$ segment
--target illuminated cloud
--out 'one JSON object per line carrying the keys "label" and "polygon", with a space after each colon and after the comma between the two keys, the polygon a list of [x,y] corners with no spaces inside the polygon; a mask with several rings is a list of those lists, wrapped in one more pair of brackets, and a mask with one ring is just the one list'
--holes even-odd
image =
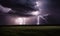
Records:
{"label": "illuminated cloud", "polygon": [[11,9],[12,8],[3,7],[1,4],[0,7],[0,11],[5,12],[3,13],[8,13]]}
{"label": "illuminated cloud", "polygon": [[38,9],[42,7],[43,3],[42,1],[37,1],[36,0],[35,5],[36,3],[35,8],[39,8]]}
{"label": "illuminated cloud", "polygon": [[29,14],[34,15],[36,16],[40,14],[40,12],[38,11],[33,11],[33,12]]}
{"label": "illuminated cloud", "polygon": [[22,18],[16,18],[15,21],[16,24],[20,24],[20,25],[24,24],[24,19]]}

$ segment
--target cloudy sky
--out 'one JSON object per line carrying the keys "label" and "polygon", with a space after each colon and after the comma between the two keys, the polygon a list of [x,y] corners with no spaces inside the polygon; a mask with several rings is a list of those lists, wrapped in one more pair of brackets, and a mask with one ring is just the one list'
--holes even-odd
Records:
{"label": "cloudy sky", "polygon": [[[0,18],[1,20],[0,20],[1,22],[0,23],[4,24],[2,22],[7,23],[5,21],[9,21],[10,22],[9,20],[7,20],[7,19],[9,19],[9,16],[11,20],[12,18],[16,18],[17,15],[18,17],[24,16],[25,17],[29,15],[30,16],[29,14],[26,14],[26,13],[30,13],[34,11],[38,11],[41,12],[41,15],[43,17],[42,19],[40,19],[40,22],[41,24],[60,24],[60,4],[59,4],[60,3],[59,0],[0,0],[0,3],[1,5],[0,5],[0,10],[1,12],[0,12]],[[34,22],[34,23],[37,22],[36,17],[34,19],[32,17],[27,17],[30,18],[31,20],[29,20],[29,23],[33,23]],[[48,16],[44,16],[45,14],[50,14]],[[38,3],[40,5],[38,6],[36,3]],[[31,22],[32,19],[35,21]],[[36,5],[39,7],[36,7]],[[38,1],[40,2],[38,3]],[[12,17],[11,15],[13,15]],[[45,18],[45,20],[43,18]],[[11,24],[13,24],[12,22]],[[40,10],[41,9],[41,10]],[[10,13],[10,14],[9,13]],[[11,16],[11,17],[10,16]],[[6,19],[6,20],[5,20]],[[13,21],[14,22],[14,21]],[[18,23],[17,24],[18,24]]]}

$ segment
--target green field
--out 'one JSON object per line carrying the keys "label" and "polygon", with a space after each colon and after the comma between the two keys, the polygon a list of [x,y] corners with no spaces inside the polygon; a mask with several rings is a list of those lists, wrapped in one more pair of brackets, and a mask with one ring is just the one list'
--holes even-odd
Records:
{"label": "green field", "polygon": [[0,28],[0,32],[2,36],[60,36],[60,26],[5,26]]}

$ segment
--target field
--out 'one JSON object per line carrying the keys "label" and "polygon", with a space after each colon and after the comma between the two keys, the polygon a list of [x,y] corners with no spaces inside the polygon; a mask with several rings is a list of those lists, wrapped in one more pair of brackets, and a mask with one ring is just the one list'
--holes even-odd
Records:
{"label": "field", "polygon": [[0,27],[0,32],[2,36],[60,36],[60,27],[58,26],[2,26],[4,27]]}

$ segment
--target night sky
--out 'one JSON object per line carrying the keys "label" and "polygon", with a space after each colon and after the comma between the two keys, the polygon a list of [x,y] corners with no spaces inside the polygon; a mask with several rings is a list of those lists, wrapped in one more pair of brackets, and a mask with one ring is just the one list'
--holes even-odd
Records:
{"label": "night sky", "polygon": [[[0,10],[1,11],[0,14],[0,21],[1,25],[6,23],[7,24],[5,21],[6,21],[5,17],[10,14],[14,15],[23,16],[21,17],[25,17],[29,16],[28,17],[33,15],[24,14],[27,13],[30,11],[35,11],[39,9],[34,7],[36,4],[34,2],[38,1],[36,0],[0,0],[0,5],[2,5],[4,7],[10,8],[15,11],[9,11],[9,13],[5,13]],[[43,18],[46,18],[44,19],[48,21],[44,21],[42,18],[41,21],[41,25],[44,24],[45,25],[46,24],[50,24],[48,25],[53,24],[60,24],[60,1],[58,0],[39,0],[47,3],[42,5],[44,6],[40,9],[42,9],[42,12],[46,12],[50,14],[49,15]],[[16,13],[13,13],[14,12]],[[35,21],[36,23],[36,20]],[[4,22],[4,23],[3,24],[3,22]]]}
{"label": "night sky", "polygon": [[58,0],[50,0],[50,6],[48,7],[50,11],[48,11],[52,14],[49,16],[48,17],[48,23],[55,24],[60,24],[60,1]]}

